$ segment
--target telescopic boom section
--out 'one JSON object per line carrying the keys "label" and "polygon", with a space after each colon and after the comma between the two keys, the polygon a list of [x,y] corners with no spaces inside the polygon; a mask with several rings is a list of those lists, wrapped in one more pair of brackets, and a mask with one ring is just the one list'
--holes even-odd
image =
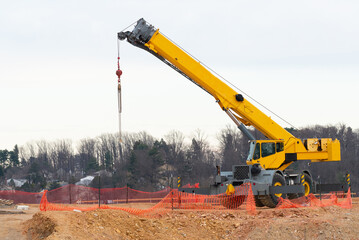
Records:
{"label": "telescopic boom section", "polygon": [[147,24],[144,19],[140,19],[132,32],[122,32],[118,34],[121,40],[127,38],[130,43],[138,47],[145,49],[169,64],[173,65],[179,71],[184,75],[213,96],[224,111],[230,110],[234,112],[237,119],[247,126],[253,125],[257,129],[263,133],[268,139],[280,139],[287,140],[293,137],[290,133],[280,126],[269,117],[267,116],[230,87],[214,75],[201,64],[163,35],[152,26]]}
{"label": "telescopic boom section", "polygon": [[[204,66],[167,38],[151,25],[148,24],[144,19],[140,19],[137,23],[133,31],[122,32],[118,33],[118,38],[121,40],[127,39],[133,45],[143,49],[149,52],[174,69],[213,96],[222,109],[233,119],[237,121],[238,126],[242,123],[247,126],[253,126],[262,133],[269,139],[274,140],[280,140],[284,142],[284,146],[286,153],[306,153],[307,151],[302,142],[287,131],[243,97],[242,95],[238,93],[214,75]],[[306,159],[324,161],[328,159],[328,153],[325,157],[321,151],[321,156],[305,156]],[[284,160],[278,162],[275,166],[283,166]],[[297,161],[297,157],[291,157]]]}

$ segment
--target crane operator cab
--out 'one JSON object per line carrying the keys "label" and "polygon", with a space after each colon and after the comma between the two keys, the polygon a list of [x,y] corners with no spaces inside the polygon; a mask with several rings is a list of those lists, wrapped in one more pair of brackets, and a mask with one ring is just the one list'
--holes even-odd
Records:
{"label": "crane operator cab", "polygon": [[258,164],[264,169],[271,169],[271,165],[276,163],[279,162],[283,162],[283,159],[285,159],[284,142],[284,140],[252,140],[254,141],[250,141],[249,152],[247,160],[247,164],[249,165],[253,165]]}

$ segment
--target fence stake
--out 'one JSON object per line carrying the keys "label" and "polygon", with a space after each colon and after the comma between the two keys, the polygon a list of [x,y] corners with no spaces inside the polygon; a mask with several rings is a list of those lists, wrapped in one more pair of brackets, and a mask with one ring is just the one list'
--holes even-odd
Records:
{"label": "fence stake", "polygon": [[128,204],[128,184],[126,184],[126,204]]}
{"label": "fence stake", "polygon": [[322,197],[321,192],[322,194],[321,185],[321,178],[319,181],[320,190],[319,194],[320,192],[320,202],[322,202]]}
{"label": "fence stake", "polygon": [[100,192],[101,187],[100,183],[101,185],[100,178],[100,173],[98,177],[99,177],[98,180],[99,178],[98,182],[99,186],[98,185],[98,190],[99,200],[98,205],[100,209],[100,201],[101,203]]}
{"label": "fence stake", "polygon": [[72,203],[71,194],[71,184],[69,184],[69,199],[70,205]]}

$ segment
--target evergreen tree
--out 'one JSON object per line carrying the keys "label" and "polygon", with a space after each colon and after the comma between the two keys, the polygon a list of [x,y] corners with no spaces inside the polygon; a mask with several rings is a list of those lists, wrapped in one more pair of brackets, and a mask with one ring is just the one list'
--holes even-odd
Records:
{"label": "evergreen tree", "polygon": [[140,189],[144,190],[148,185],[148,179],[146,178],[150,178],[150,174],[147,173],[151,171],[149,160],[148,162],[148,153],[149,149],[148,145],[144,143],[141,141],[136,141],[131,152],[129,160],[128,169],[128,186],[132,188]]}
{"label": "evergreen tree", "polygon": [[9,163],[9,151],[5,149],[6,150],[0,150],[0,164],[5,170],[8,167]]}
{"label": "evergreen tree", "polygon": [[53,181],[55,182],[50,183],[49,190],[53,190],[61,187],[61,186],[58,181]]}
{"label": "evergreen tree", "polygon": [[4,169],[0,164],[0,179],[3,179],[5,175],[5,173]]}
{"label": "evergreen tree", "polygon": [[94,157],[90,157],[90,158],[87,164],[86,169],[86,174],[91,174],[99,170],[99,165],[97,159]]}
{"label": "evergreen tree", "polygon": [[9,152],[9,156],[10,166],[15,167],[19,166],[20,162],[19,161],[19,152],[18,147],[16,144],[13,150],[14,151]]}
{"label": "evergreen tree", "polygon": [[165,175],[163,167],[165,162],[164,155],[164,151],[161,149],[164,147],[165,143],[163,140],[160,142],[156,140],[153,145],[148,154],[152,162],[152,170],[153,168],[152,175],[150,181],[152,185],[153,188],[157,190],[160,186],[162,181],[165,180]]}
{"label": "evergreen tree", "polygon": [[110,151],[107,151],[105,154],[105,169],[108,171],[112,172],[113,168],[113,157]]}
{"label": "evergreen tree", "polygon": [[127,186],[131,188],[135,188],[136,186],[137,179],[138,175],[137,166],[136,155],[134,151],[132,151],[129,158],[129,162],[127,168],[128,172],[127,173]]}

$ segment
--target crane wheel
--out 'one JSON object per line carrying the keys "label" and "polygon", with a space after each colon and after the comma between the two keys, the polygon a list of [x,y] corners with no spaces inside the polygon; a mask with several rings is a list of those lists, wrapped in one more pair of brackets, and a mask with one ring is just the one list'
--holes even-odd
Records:
{"label": "crane wheel", "polygon": [[304,185],[304,193],[291,193],[287,195],[288,199],[295,199],[300,197],[307,196],[312,192],[313,182],[313,181],[310,175],[306,173],[303,173],[304,177],[304,183],[299,183]]}
{"label": "crane wheel", "polygon": [[[260,199],[263,205],[271,208],[275,208],[277,206],[279,197],[286,198],[286,194],[285,194],[279,193],[281,194],[271,194],[264,196]],[[282,186],[287,185],[283,176],[277,173],[275,173],[273,177],[272,186]]]}
{"label": "crane wheel", "polygon": [[243,195],[239,195],[235,196],[225,196],[221,197],[221,205],[228,209],[235,209],[242,205],[245,199],[245,196]]}
{"label": "crane wheel", "polygon": [[303,173],[304,177],[304,183],[300,183],[304,185],[304,194],[299,194],[299,197],[306,196],[308,196],[312,191],[313,181],[310,175],[306,173]]}

